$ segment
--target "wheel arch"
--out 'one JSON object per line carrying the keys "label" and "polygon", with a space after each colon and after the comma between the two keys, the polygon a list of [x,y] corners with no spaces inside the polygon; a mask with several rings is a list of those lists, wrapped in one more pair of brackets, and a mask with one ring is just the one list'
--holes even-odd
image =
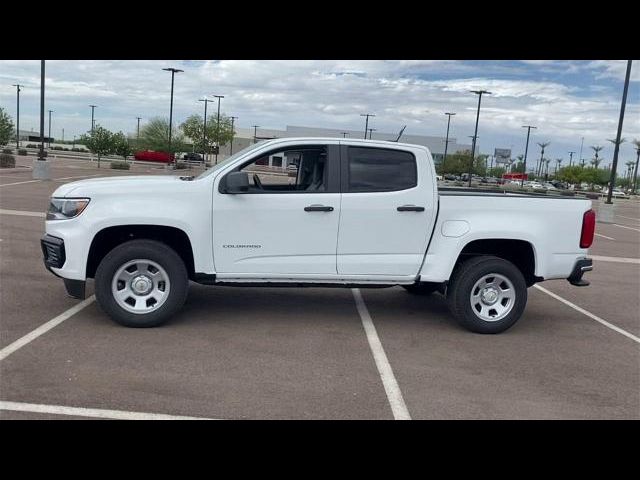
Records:
{"label": "wheel arch", "polygon": [[189,237],[185,231],[175,227],[163,225],[133,224],[135,225],[119,225],[106,227],[96,233],[92,240],[87,257],[86,278],[94,278],[99,264],[106,255],[117,246],[134,239],[142,239],[155,240],[165,244],[174,250],[180,256],[184,263],[190,279],[194,280],[195,272],[193,249]]}

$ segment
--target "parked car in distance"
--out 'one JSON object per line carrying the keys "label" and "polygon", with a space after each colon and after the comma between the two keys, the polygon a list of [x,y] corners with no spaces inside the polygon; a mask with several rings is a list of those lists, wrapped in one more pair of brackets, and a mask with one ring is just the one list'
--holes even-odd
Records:
{"label": "parked car in distance", "polygon": [[446,180],[454,181],[458,179],[458,177],[456,175],[452,174],[445,174],[444,177],[445,181]]}
{"label": "parked car in distance", "polygon": [[[614,188],[612,193],[612,197],[617,198],[627,198],[628,196],[624,191],[618,188]],[[603,197],[608,195],[608,188],[604,188],[602,192]]]}
{"label": "parked car in distance", "polygon": [[165,163],[170,163],[175,160],[175,156],[166,152],[147,150],[135,152],[134,157],[135,160],[156,162]]}
{"label": "parked car in distance", "polygon": [[543,185],[544,188],[548,190],[558,190],[553,184],[549,182],[545,182]]}
{"label": "parked car in distance", "polygon": [[189,161],[202,162],[203,162],[204,158],[198,153],[194,152],[190,152],[185,154],[184,153],[183,160]]}

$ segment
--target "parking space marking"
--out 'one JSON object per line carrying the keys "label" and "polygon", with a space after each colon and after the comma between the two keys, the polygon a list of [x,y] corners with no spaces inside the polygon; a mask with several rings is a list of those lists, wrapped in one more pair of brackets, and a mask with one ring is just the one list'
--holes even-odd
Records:
{"label": "parking space marking", "polygon": [[614,214],[615,216],[626,219],[633,220],[639,222],[640,222],[640,219],[631,217],[629,217],[617,214]]}
{"label": "parking space marking", "polygon": [[0,209],[0,214],[6,215],[29,216],[45,218],[46,217],[46,213],[42,212],[22,211],[18,210]]}
{"label": "parking space marking", "polygon": [[357,287],[352,290],[358,312],[360,316],[367,338],[371,350],[395,420],[412,420],[405,403],[400,389],[371,318],[360,291]]}
{"label": "parking space marking", "polygon": [[96,418],[123,420],[216,420],[211,418],[202,417],[180,416],[163,414],[102,409],[73,407],[53,405],[36,404],[19,402],[0,401],[0,410],[48,414],[78,416]]}
{"label": "parking space marking", "polygon": [[602,256],[594,255],[590,255],[590,258],[597,261],[613,262],[620,263],[625,263],[640,264],[640,259],[635,258],[623,257]]}
{"label": "parking space marking", "polygon": [[49,321],[7,346],[0,351],[0,361],[4,360],[8,356],[37,338],[77,313],[95,301],[95,294],[86,299]]}
{"label": "parking space marking", "polygon": [[601,234],[595,233],[595,235],[609,240],[615,240],[614,238],[606,236]]}
{"label": "parking space marking", "polygon": [[636,228],[633,228],[629,226],[612,223],[611,225],[632,230],[639,232],[640,232],[640,229]]}
{"label": "parking space marking", "polygon": [[586,310],[578,306],[554,293],[538,285],[534,285],[535,288],[541,291],[567,305],[581,313],[587,316],[613,330],[633,340],[638,343],[640,343],[640,338],[608,322]]}
{"label": "parking space marking", "polygon": [[4,184],[0,184],[0,187],[15,185],[25,184],[30,183],[40,182],[43,180],[27,180],[29,181],[16,182]]}

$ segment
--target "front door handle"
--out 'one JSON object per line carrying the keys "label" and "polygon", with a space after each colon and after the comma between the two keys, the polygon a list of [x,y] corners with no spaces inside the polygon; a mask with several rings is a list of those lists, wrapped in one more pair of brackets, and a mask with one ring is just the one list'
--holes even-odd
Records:
{"label": "front door handle", "polygon": [[421,212],[425,210],[425,208],[421,206],[409,205],[398,206],[397,209],[399,211],[412,211]]}
{"label": "front door handle", "polygon": [[311,205],[304,208],[305,211],[310,212],[318,211],[329,212],[334,210],[334,208],[330,206],[318,205]]}

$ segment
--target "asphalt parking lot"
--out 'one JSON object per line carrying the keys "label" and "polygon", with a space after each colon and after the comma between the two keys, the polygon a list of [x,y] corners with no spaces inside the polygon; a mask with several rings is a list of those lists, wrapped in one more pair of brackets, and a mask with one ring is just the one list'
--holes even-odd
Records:
{"label": "asphalt parking lot", "polygon": [[[422,297],[409,294],[402,289],[260,288],[209,287],[192,284],[185,309],[168,324],[156,329],[128,329],[114,324],[91,298],[83,302],[66,297],[63,283],[44,269],[39,241],[44,231],[44,214],[50,194],[62,183],[96,176],[168,173],[162,168],[136,164],[131,171],[117,171],[82,160],[56,160],[51,181],[32,181],[29,158],[17,157],[20,168],[0,170],[0,419],[161,418],[274,419],[640,419],[640,201],[616,200],[611,223],[598,223],[593,247],[594,271],[586,275],[592,286],[578,289],[563,281],[548,281],[529,289],[529,303],[521,320],[507,332],[493,336],[475,335],[461,328],[451,318],[441,295]],[[594,201],[594,209],[604,209],[600,201]]]}

